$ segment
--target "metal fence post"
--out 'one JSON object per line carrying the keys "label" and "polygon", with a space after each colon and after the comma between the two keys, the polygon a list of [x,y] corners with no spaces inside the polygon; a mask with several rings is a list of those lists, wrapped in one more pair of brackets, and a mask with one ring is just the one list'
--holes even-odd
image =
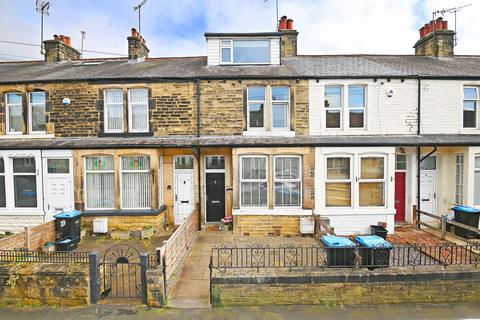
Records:
{"label": "metal fence post", "polygon": [[167,272],[166,257],[165,253],[162,257],[162,266],[163,280],[164,298],[163,296],[164,301],[167,301],[168,299],[168,292],[167,283],[168,285]]}
{"label": "metal fence post", "polygon": [[142,303],[146,305],[147,303],[147,284],[146,273],[148,266],[148,254],[146,253],[141,253],[140,256],[141,277],[141,295]]}
{"label": "metal fence post", "polygon": [[443,215],[441,221],[441,239],[444,240],[445,238],[446,233],[446,229],[447,215]]}
{"label": "metal fence post", "polygon": [[90,303],[95,304],[99,301],[100,297],[100,260],[98,252],[93,252],[89,254],[89,267],[90,289]]}

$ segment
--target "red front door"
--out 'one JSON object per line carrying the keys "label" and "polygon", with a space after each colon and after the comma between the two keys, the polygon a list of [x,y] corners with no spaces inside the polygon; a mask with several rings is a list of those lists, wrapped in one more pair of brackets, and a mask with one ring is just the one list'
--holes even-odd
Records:
{"label": "red front door", "polygon": [[405,220],[405,187],[406,173],[404,172],[396,172],[395,175],[395,210],[396,208],[395,222],[404,222]]}

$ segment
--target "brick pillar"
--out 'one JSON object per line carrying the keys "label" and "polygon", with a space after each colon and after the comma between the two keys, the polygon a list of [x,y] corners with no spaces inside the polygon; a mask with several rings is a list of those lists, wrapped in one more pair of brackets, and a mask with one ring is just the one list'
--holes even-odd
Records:
{"label": "brick pillar", "polygon": [[25,227],[25,232],[24,230],[25,236],[25,243],[24,247],[28,250],[31,250],[31,234],[30,227]]}

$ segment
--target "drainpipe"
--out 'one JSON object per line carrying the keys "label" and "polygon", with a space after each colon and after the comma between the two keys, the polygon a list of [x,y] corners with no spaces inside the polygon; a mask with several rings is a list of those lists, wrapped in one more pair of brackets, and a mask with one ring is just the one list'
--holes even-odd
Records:
{"label": "drainpipe", "polygon": [[[202,218],[201,220],[202,210],[202,199],[201,176],[201,166],[200,168],[201,151],[200,146],[195,146],[194,151],[195,157],[197,161],[197,169],[198,191],[198,197],[199,201],[198,210],[198,231],[201,231],[201,226]],[[196,87],[197,109],[197,137],[199,138],[201,134],[200,129],[200,118],[201,110],[200,106],[201,96],[200,79],[201,78],[197,77],[196,82]]]}
{"label": "drainpipe", "polygon": [[[416,158],[417,156],[417,204],[416,208],[417,212],[414,212],[416,223],[417,229],[420,229],[420,215],[417,210],[420,210],[420,205],[421,201],[420,196],[421,171],[420,169],[421,157],[421,147],[417,145],[417,153]],[[417,85],[417,136],[420,136],[421,132],[421,78],[422,77],[418,76]]]}

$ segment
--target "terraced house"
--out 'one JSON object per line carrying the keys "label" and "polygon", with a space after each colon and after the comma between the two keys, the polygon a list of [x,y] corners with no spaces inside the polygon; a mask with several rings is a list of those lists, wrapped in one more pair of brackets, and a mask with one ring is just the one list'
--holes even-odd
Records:
{"label": "terraced house", "polygon": [[0,63],[0,231],[14,231],[50,220],[56,212],[74,208],[83,211],[83,226],[90,229],[94,217],[108,217],[111,228],[140,228],[146,224],[161,225],[164,211],[170,224],[179,225],[198,205],[202,225],[217,223],[226,216],[233,216],[234,232],[246,235],[298,235],[300,217],[316,215],[326,218],[338,234],[366,233],[371,224],[385,223],[391,233],[396,222],[411,222],[414,217],[414,205],[434,214],[446,213],[454,203],[480,207],[480,121],[479,116],[480,56],[454,56],[454,33],[441,18],[422,27],[413,55],[334,55],[302,56],[297,54],[297,32],[290,21],[283,19],[277,32],[249,33],[205,33],[207,57],[148,58],[149,48],[134,29],[128,39],[129,58],[111,59],[81,59],[78,51],[60,38],[45,41],[45,61]]}

